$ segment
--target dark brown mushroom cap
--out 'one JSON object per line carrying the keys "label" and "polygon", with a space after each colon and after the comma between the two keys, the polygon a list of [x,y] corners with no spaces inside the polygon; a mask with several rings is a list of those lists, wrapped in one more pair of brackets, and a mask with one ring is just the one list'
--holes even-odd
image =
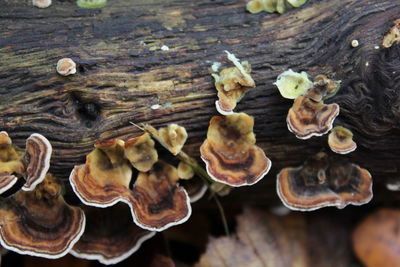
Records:
{"label": "dark brown mushroom cap", "polygon": [[251,185],[257,182],[267,174],[271,166],[271,162],[266,156],[263,150],[255,145],[256,140],[253,131],[254,121],[252,117],[244,113],[233,113],[235,114],[224,116],[215,116],[211,119],[207,134],[207,138],[200,148],[201,156],[207,167],[207,172],[215,181],[237,187],[238,186]]}
{"label": "dark brown mushroom cap", "polygon": [[179,179],[176,168],[166,163],[159,161],[153,167],[153,169],[146,173],[140,172],[134,185],[131,201],[133,204],[131,209],[136,224],[145,229],[152,231],[162,231],[169,227],[185,222],[191,216],[191,211],[190,200],[184,188],[177,185]]}
{"label": "dark brown mushroom cap", "polygon": [[19,253],[48,258],[58,258],[66,255],[83,233],[85,226],[85,217],[83,211],[79,208],[70,206],[65,203],[61,193],[61,187],[56,178],[48,174],[44,180],[32,191],[27,192],[21,191],[3,201],[0,207],[0,241],[2,246],[8,249]]}
{"label": "dark brown mushroom cap", "polygon": [[302,139],[307,139],[313,136],[320,136],[325,134],[332,129],[333,122],[339,113],[339,107],[336,103],[332,104],[325,104],[321,101],[322,102],[316,102],[304,96],[300,96],[296,98],[293,105],[289,110],[287,117],[287,121],[288,129],[295,134],[297,138]]}
{"label": "dark brown mushroom cap", "polygon": [[241,68],[235,67],[227,68],[222,70],[219,75],[213,74],[215,81],[215,86],[218,92],[218,101],[216,101],[216,107],[219,113],[225,115],[232,114],[233,110],[237,104],[247,91],[255,87],[255,83],[249,74],[251,72],[251,68],[249,63],[245,61],[242,63]]}
{"label": "dark brown mushroom cap", "polygon": [[328,142],[329,146],[333,152],[341,154],[345,154],[349,153],[353,151],[357,148],[357,144],[352,139],[353,135],[351,131],[341,126],[335,126],[331,131],[331,132],[328,137]]}
{"label": "dark brown mushroom cap", "polygon": [[370,173],[366,170],[354,164],[327,157],[325,153],[320,153],[305,162],[304,165],[296,168],[283,168],[277,176],[277,192],[284,205],[293,210],[310,211],[329,206],[335,206],[339,208],[343,208],[347,205],[362,205],[368,203],[372,197],[372,179]]}
{"label": "dark brown mushroom cap", "polygon": [[129,185],[132,174],[132,170],[129,162],[124,157],[124,143],[119,140],[113,140],[96,144],[96,148],[90,153],[87,156],[85,165],[75,166],[70,176],[70,182],[74,191],[84,204],[99,207],[106,207],[111,206],[125,198],[129,198],[131,193],[129,189]]}
{"label": "dark brown mushroom cap", "polygon": [[355,254],[366,267],[390,267],[399,266],[400,258],[399,250],[400,252],[400,209],[395,209],[383,208],[371,214],[358,225],[354,231],[352,237],[352,241]]}
{"label": "dark brown mushroom cap", "polygon": [[26,181],[21,190],[30,191],[34,189],[36,185],[42,182],[45,177],[48,170],[50,166],[50,160],[52,152],[52,147],[49,141],[43,136],[35,133],[30,136],[26,141],[26,148],[23,160],[25,167],[25,179]]}
{"label": "dark brown mushroom cap", "polygon": [[153,165],[158,159],[158,153],[154,147],[155,143],[147,132],[141,136],[130,139],[125,142],[125,156],[137,170],[144,172],[149,171]]}
{"label": "dark brown mushroom cap", "polygon": [[[152,237],[155,233],[143,229],[133,224],[129,208],[123,204],[117,204],[112,207],[101,209],[87,206],[83,207],[87,219],[85,232],[80,239],[74,246],[70,252],[73,255],[77,257],[92,260],[97,260],[104,264],[115,264],[127,258],[139,249],[142,243]],[[116,223],[116,217],[118,221]]]}

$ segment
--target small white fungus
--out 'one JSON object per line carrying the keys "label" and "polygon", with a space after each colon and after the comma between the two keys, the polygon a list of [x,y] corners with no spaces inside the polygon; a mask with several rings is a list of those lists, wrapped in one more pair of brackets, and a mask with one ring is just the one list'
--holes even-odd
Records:
{"label": "small white fungus", "polygon": [[170,50],[169,49],[169,47],[165,45],[163,45],[162,47],[161,45],[161,50],[166,51]]}
{"label": "small white fungus", "polygon": [[358,40],[352,40],[351,45],[354,49],[355,48],[359,46],[359,44]]}

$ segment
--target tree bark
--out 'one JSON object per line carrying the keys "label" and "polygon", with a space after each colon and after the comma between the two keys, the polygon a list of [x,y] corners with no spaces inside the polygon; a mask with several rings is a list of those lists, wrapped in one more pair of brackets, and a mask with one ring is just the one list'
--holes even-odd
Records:
{"label": "tree bark", "polygon": [[[24,141],[33,131],[45,135],[53,145],[53,151],[51,172],[66,180],[74,165],[82,164],[96,141],[114,138],[126,139],[140,134],[140,130],[129,123],[149,123],[156,127],[177,123],[187,128],[189,137],[185,150],[192,156],[198,157],[200,145],[205,138],[210,117],[217,114],[215,107],[216,93],[210,68],[213,61],[223,61],[228,65],[224,50],[232,52],[239,58],[250,62],[253,69],[252,75],[258,86],[246,94],[236,109],[254,116],[257,141],[272,161],[273,168],[260,184],[248,190],[239,190],[236,194],[251,202],[264,203],[270,199],[275,199],[275,175],[281,168],[299,165],[308,157],[322,150],[329,152],[326,136],[300,140],[287,130],[286,115],[293,102],[282,98],[273,83],[278,75],[286,69],[303,70],[312,76],[325,73],[343,82],[339,93],[328,101],[340,104],[340,114],[335,124],[347,127],[353,132],[358,149],[345,157],[370,171],[380,194],[386,197],[387,192],[379,187],[388,179],[399,179],[400,155],[400,78],[400,46],[396,45],[389,49],[375,49],[400,13],[400,1],[386,0],[311,0],[305,5],[280,15],[267,13],[251,14],[245,11],[245,1],[207,0],[190,1],[176,0],[133,1],[111,0],[103,9],[79,9],[73,1],[56,1],[48,9],[38,9],[25,1],[7,0],[0,4],[0,129],[8,132],[18,146],[24,147]],[[66,77],[58,75],[55,70],[56,61],[63,57],[70,57],[78,64],[78,74]],[[354,49],[350,44],[355,38],[361,44]],[[162,105],[160,109],[151,109],[154,104]],[[163,45],[170,47],[167,51],[160,49]]]}

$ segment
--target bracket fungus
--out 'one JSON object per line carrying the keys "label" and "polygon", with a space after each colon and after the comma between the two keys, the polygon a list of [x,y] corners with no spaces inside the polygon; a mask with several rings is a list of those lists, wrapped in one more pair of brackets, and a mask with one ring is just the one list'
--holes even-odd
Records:
{"label": "bracket fungus", "polygon": [[23,173],[25,168],[21,160],[23,155],[23,151],[21,151],[14,146],[13,147],[11,139],[6,132],[2,131],[0,134],[0,194],[6,191],[12,187],[17,181],[18,177],[12,174],[19,173]]}
{"label": "bracket fungus", "polygon": [[192,178],[194,176],[194,172],[192,168],[192,167],[185,163],[181,161],[178,165],[177,172],[178,170],[178,177],[181,179],[187,180]]}
{"label": "bracket fungus", "polygon": [[259,147],[255,145],[256,139],[253,131],[254,119],[250,116],[244,113],[233,113],[235,114],[224,116],[215,116],[211,119],[207,134],[207,138],[200,147],[201,158],[206,164],[206,168],[208,173],[213,180],[235,187],[254,184],[264,177],[268,172],[271,166],[271,162],[266,156],[263,150]]}
{"label": "bracket fungus", "polygon": [[137,217],[136,222],[142,228],[153,231],[162,231],[171,226],[183,223],[190,217],[191,213],[190,199],[185,189],[177,184],[179,179],[176,168],[159,160],[153,167],[153,169],[146,173],[140,172],[134,185],[133,194],[133,203],[134,201],[133,211]]}
{"label": "bracket fungus", "polygon": [[87,155],[85,165],[75,166],[70,176],[70,182],[74,191],[84,204],[99,207],[106,207],[114,205],[124,197],[129,199],[130,194],[129,185],[132,175],[132,170],[129,161],[124,158],[124,142],[121,140],[112,140],[106,142],[96,143],[93,151]]}
{"label": "bracket fungus", "polygon": [[305,96],[317,102],[327,99],[334,96],[339,91],[340,87],[341,81],[336,81],[332,79],[327,78],[325,75],[319,75],[314,78],[314,82],[312,87],[306,91]]}
{"label": "bracket fungus", "polygon": [[22,188],[25,191],[30,191],[34,189],[36,185],[43,181],[50,166],[50,159],[52,151],[52,147],[48,140],[43,136],[39,134],[32,134],[26,141],[26,148],[24,152],[12,144],[11,139],[6,132],[2,131],[0,135],[0,193],[4,192],[13,186],[19,177],[25,177],[25,183]]}
{"label": "bracket fungus", "polygon": [[325,134],[331,130],[333,125],[334,119],[338,116],[340,107],[336,103],[330,104],[324,104],[323,101],[317,102],[307,97],[303,96],[300,96],[295,99],[293,106],[289,110],[287,117],[287,124],[289,131],[295,134],[297,138],[302,139],[307,139],[313,136],[320,136]]}
{"label": "bracket fungus", "polygon": [[52,0],[32,0],[32,4],[37,7],[40,8],[45,8],[49,7],[52,3]]}
{"label": "bracket fungus", "polygon": [[66,76],[71,75],[76,73],[76,63],[70,58],[61,58],[57,63],[56,69],[59,74],[63,76]]}
{"label": "bracket fungus", "polygon": [[[114,206],[103,209],[85,206],[84,209],[87,221],[85,231],[79,241],[75,244],[70,253],[76,257],[91,260],[97,260],[103,264],[115,264],[122,261],[127,258],[139,249],[142,243],[155,235],[155,232],[150,232],[139,227],[132,223],[129,208],[121,203]],[[118,218],[118,223],[115,222],[116,218]]]}
{"label": "bracket fungus", "polygon": [[353,138],[353,133],[349,130],[348,129],[341,126],[337,126],[332,129],[332,130],[328,137],[328,142],[329,146],[333,152],[341,154],[347,154],[357,149],[357,144],[353,141],[352,136]]}
{"label": "bracket fungus", "polygon": [[107,4],[107,0],[77,0],[77,5],[82,8],[101,8],[103,7]]}
{"label": "bracket fungus", "polygon": [[273,84],[277,86],[282,97],[289,99],[294,99],[303,94],[309,89],[313,86],[313,82],[310,81],[306,72],[297,73],[290,69],[278,75],[276,82]]}
{"label": "bracket fungus", "polygon": [[250,64],[246,61],[241,62],[232,54],[227,51],[228,59],[236,66],[234,67],[226,68],[221,71],[219,75],[213,73],[212,75],[215,80],[215,86],[218,92],[218,98],[220,99],[215,102],[218,112],[223,115],[228,115],[233,113],[233,111],[237,104],[247,91],[255,87],[255,83],[251,76],[250,77],[251,68]]}
{"label": "bracket fungus", "polygon": [[300,7],[301,6],[307,2],[307,0],[252,0],[247,3],[246,9],[251,13],[258,13],[264,11],[268,12],[269,13],[277,12],[281,14],[285,12],[288,8],[296,7]]}
{"label": "bracket fungus", "polygon": [[394,21],[394,25],[390,30],[384,37],[382,42],[382,46],[386,48],[387,48],[391,47],[394,43],[399,43],[400,41],[400,19],[398,19]]}
{"label": "bracket fungus", "polygon": [[321,152],[316,155],[308,159],[302,166],[295,168],[291,167],[282,169],[277,176],[277,191],[278,195],[285,206],[292,210],[310,211],[325,207],[332,206],[339,208],[343,208],[349,204],[356,205],[362,205],[368,203],[372,198],[372,179],[370,173],[365,169],[353,164],[328,157],[326,153]]}
{"label": "bracket fungus", "polygon": [[43,181],[50,166],[50,160],[52,151],[52,147],[49,141],[43,136],[39,134],[32,134],[26,141],[26,148],[23,160],[26,169],[25,173],[25,177],[26,181],[21,190],[29,191],[34,189],[36,185]]}
{"label": "bracket fungus", "polygon": [[54,176],[47,174],[45,179],[32,191],[26,192],[20,191],[8,198],[4,199],[0,205],[0,241],[2,246],[8,249],[19,253],[48,258],[58,258],[67,254],[72,247],[79,239],[85,228],[85,217],[83,211],[79,208],[70,206],[65,203],[61,193],[62,187]]}
{"label": "bracket fungus", "polygon": [[171,226],[182,223],[188,219],[191,212],[190,201],[185,190],[177,185],[178,177],[176,168],[160,161],[153,165],[152,169],[147,172],[140,172],[131,191],[129,187],[132,176],[132,170],[129,161],[125,158],[124,149],[124,142],[121,140],[112,140],[105,142],[97,143],[94,150],[87,156],[85,165],[75,166],[70,176],[70,182],[74,191],[84,204],[97,207],[107,207],[115,205],[118,202],[124,202],[130,206],[132,215],[134,222],[140,227],[152,231],[161,231]]}
{"label": "bracket fungus", "polygon": [[125,156],[137,170],[144,172],[149,171],[152,167],[154,163],[158,161],[158,153],[154,147],[155,143],[147,132],[141,136],[130,139],[125,142]]}
{"label": "bracket fungus", "polygon": [[170,124],[166,127],[160,128],[158,131],[158,135],[161,141],[163,146],[170,151],[173,155],[177,155],[182,149],[186,141],[188,136],[185,128],[176,124]]}

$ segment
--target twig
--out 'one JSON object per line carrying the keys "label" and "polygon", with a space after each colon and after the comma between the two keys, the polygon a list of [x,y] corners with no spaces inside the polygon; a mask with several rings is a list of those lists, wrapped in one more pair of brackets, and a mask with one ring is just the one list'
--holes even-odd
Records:
{"label": "twig", "polygon": [[213,197],[217,205],[219,212],[221,216],[222,221],[226,236],[230,236],[230,234],[226,218],[224,210],[216,194],[213,194]]}

